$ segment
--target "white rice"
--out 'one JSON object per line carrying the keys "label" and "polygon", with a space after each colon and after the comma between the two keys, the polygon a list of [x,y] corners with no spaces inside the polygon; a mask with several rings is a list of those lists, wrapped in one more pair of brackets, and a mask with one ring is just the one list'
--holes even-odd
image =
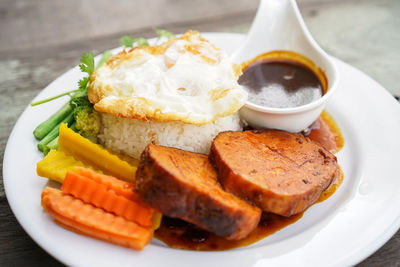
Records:
{"label": "white rice", "polygon": [[206,154],[208,153],[213,139],[219,132],[226,131],[238,131],[242,129],[238,113],[225,117],[219,118],[212,123],[201,125],[186,124],[182,122],[167,122],[141,121],[134,119],[119,118],[108,114],[102,114],[102,125],[99,137],[100,142],[106,147],[116,151],[121,152],[137,159],[139,159],[141,153],[148,144],[152,142],[156,144],[166,146],[178,148],[189,151]]}

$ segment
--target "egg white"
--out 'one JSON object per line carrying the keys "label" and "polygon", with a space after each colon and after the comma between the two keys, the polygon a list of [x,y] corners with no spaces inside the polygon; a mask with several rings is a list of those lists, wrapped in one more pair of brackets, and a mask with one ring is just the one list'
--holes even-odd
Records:
{"label": "egg white", "polygon": [[160,121],[180,121],[193,124],[203,124],[211,122],[220,117],[229,115],[239,110],[244,104],[247,98],[247,93],[237,82],[237,75],[227,54],[223,51],[216,48],[200,36],[198,32],[188,31],[181,37],[173,39],[157,47],[149,47],[134,49],[129,52],[123,52],[110,60],[96,71],[91,78],[91,84],[89,90],[89,98],[97,110],[121,117]]}

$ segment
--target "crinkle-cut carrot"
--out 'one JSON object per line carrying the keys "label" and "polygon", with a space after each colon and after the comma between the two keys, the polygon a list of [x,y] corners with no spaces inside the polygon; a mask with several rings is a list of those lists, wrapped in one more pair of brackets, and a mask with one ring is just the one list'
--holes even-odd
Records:
{"label": "crinkle-cut carrot", "polygon": [[51,150],[42,160],[38,162],[36,170],[38,175],[62,183],[68,170],[73,170],[77,166],[84,166],[89,168],[89,166],[69,155],[68,155],[61,151]]}
{"label": "crinkle-cut carrot", "polygon": [[[123,217],[129,221],[133,221],[145,227],[153,227],[153,218],[154,210],[148,206],[140,202],[134,201],[123,196],[118,195],[115,191],[107,189],[107,186],[92,179],[71,171],[68,171],[62,185],[61,190],[65,193],[73,195],[75,197],[80,199],[86,203],[92,204],[97,207],[113,213],[118,216]],[[98,177],[97,173],[89,172],[94,177]]]}
{"label": "crinkle-cut carrot", "polygon": [[105,173],[109,174],[125,181],[134,182],[137,167],[132,165],[113,154],[101,146],[90,141],[79,134],[68,128],[66,124],[60,124],[59,137],[58,141],[59,145],[58,150],[62,151],[87,164],[101,170]]}
{"label": "crinkle-cut carrot", "polygon": [[[102,174],[90,169],[82,167],[76,167],[73,171],[76,173],[91,179],[106,186],[108,190],[114,191],[118,195],[122,196],[137,202],[141,203],[146,206],[148,205],[143,203],[138,194],[133,191],[134,184],[124,181],[118,179],[114,177]],[[160,226],[162,218],[162,214],[160,212],[154,211],[153,218],[153,225],[154,229],[158,229]]]}
{"label": "crinkle-cut carrot", "polygon": [[42,191],[42,207],[53,216],[56,222],[69,229],[93,237],[116,244],[139,250],[143,249],[150,241],[153,235],[153,229],[142,227],[133,222],[127,220],[119,216],[116,216],[101,209],[85,203],[80,200],[53,188],[47,187]]}
{"label": "crinkle-cut carrot", "polygon": [[78,174],[90,179],[107,187],[108,190],[112,190],[118,195],[131,199],[135,201],[140,201],[139,196],[133,190],[134,184],[129,182],[123,181],[112,176],[101,174],[97,172],[87,168],[80,167],[76,167],[73,171]]}

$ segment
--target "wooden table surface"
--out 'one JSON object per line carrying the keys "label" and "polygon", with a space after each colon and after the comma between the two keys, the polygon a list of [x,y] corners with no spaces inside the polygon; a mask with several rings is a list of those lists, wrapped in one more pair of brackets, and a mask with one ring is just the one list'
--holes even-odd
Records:
{"label": "wooden table surface", "polygon": [[[45,0],[36,1],[22,0],[1,0],[0,5],[0,146],[1,168],[7,139],[17,119],[33,97],[58,76],[79,63],[80,56],[92,50],[95,54],[117,46],[119,37],[124,34],[147,37],[154,37],[153,27],[164,28],[179,34],[188,29],[195,29],[206,32],[247,32],[257,8],[258,1],[240,0],[195,0],[191,1],[177,0],[130,1],[120,0],[79,1]],[[299,6],[306,23],[318,43],[329,53],[362,70],[376,80],[394,95],[400,95],[400,87],[397,79],[400,69],[400,1],[394,0],[339,1],[327,0],[300,0]],[[0,186],[0,266],[35,266],[62,265],[43,250],[29,237],[19,225],[11,211],[6,199],[1,175]],[[358,265],[362,266],[400,266],[400,231],[395,236],[371,256]]]}

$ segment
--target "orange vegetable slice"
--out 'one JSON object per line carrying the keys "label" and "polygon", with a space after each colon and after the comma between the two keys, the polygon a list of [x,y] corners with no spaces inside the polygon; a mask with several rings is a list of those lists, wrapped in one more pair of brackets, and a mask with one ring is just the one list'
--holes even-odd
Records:
{"label": "orange vegetable slice", "polygon": [[103,184],[108,190],[112,190],[114,192],[118,195],[122,196],[135,201],[141,201],[138,195],[133,191],[134,187],[134,183],[127,182],[116,178],[112,176],[102,174],[98,172],[92,170],[88,168],[80,167],[75,167],[73,171],[78,174],[94,181],[97,183]]}
{"label": "orange vegetable slice", "polygon": [[86,204],[80,200],[62,192],[62,191],[48,187],[42,191],[42,207],[53,216],[56,222],[70,230],[102,240],[134,249],[139,250],[143,249],[150,241],[153,235],[153,230],[151,227],[147,228],[140,226],[134,222],[126,220],[124,218],[105,211],[90,204]]}
{"label": "orange vegetable slice", "polygon": [[[97,207],[113,213],[118,216],[124,217],[126,220],[133,221],[145,227],[153,227],[153,221],[152,221],[154,210],[145,204],[135,201],[133,201],[131,196],[128,198],[118,195],[116,191],[112,190],[113,186],[108,183],[108,186],[93,180],[93,177],[99,178],[108,178],[107,180],[111,182],[115,182],[116,178],[112,177],[108,177],[92,172],[88,172],[92,177],[88,178],[72,171],[68,171],[61,188],[64,193],[70,194],[86,203],[90,203]],[[130,195],[133,195],[132,190]]]}

